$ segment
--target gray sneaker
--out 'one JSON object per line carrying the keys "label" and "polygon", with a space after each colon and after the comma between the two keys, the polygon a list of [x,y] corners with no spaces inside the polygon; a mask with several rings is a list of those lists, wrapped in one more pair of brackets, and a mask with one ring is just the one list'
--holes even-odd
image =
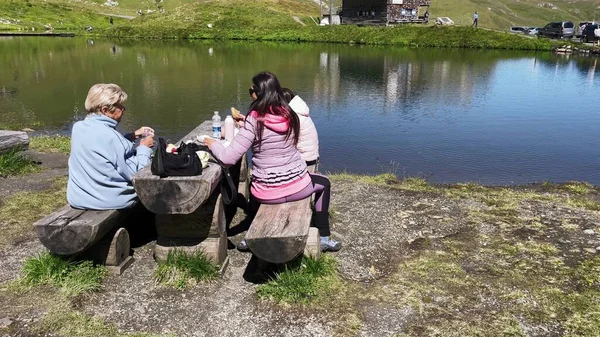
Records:
{"label": "gray sneaker", "polygon": [[321,236],[320,239],[320,243],[321,251],[323,252],[332,251],[330,252],[335,252],[340,250],[342,246],[342,244],[329,237],[325,236]]}
{"label": "gray sneaker", "polygon": [[245,239],[241,241],[240,242],[236,247],[238,251],[243,252],[248,252],[250,251],[249,247],[248,247]]}

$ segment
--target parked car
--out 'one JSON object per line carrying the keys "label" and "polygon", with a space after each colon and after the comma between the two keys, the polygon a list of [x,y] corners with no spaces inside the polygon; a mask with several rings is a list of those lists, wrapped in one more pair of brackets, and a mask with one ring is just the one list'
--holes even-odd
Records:
{"label": "parked car", "polygon": [[588,24],[583,31],[581,37],[581,42],[593,42],[598,40],[598,37],[595,36],[595,30],[599,28],[599,24]]}
{"label": "parked car", "polygon": [[437,17],[435,23],[437,25],[454,25],[454,21],[447,17]]}
{"label": "parked car", "polygon": [[530,28],[523,33],[526,35],[538,35],[539,31],[542,28],[537,27],[534,27]]}
{"label": "parked car", "polygon": [[516,26],[512,26],[514,27],[510,27],[509,31],[515,33],[524,33],[527,29],[528,31],[528,27]]}
{"label": "parked car", "polygon": [[560,21],[554,22],[549,23],[545,26],[539,30],[538,36],[542,36],[559,39],[566,38],[571,39],[575,34],[575,30],[573,22],[569,21]]}
{"label": "parked car", "polygon": [[589,25],[593,25],[598,24],[598,22],[590,21],[586,22],[580,22],[577,27],[575,36],[578,37],[582,37],[583,30],[585,29],[585,26]]}

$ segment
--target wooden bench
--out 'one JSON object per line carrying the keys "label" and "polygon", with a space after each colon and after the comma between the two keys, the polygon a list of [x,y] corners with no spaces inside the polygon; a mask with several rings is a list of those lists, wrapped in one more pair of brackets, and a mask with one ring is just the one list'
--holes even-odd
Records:
{"label": "wooden bench", "polygon": [[78,256],[95,261],[97,263],[105,264],[110,271],[119,275],[134,261],[130,254],[130,242],[127,230],[119,227],[126,222],[131,210],[114,210],[98,211],[74,209],[68,205],[33,224],[38,237],[44,246],[55,254],[69,256]]}
{"label": "wooden bench", "polygon": [[[298,201],[274,205],[261,205],[245,237],[248,248],[260,259],[272,263],[279,264],[289,262],[302,253],[317,259],[321,254],[318,229],[310,227],[312,218],[311,197]],[[308,172],[314,172],[314,167],[310,167]]]}
{"label": "wooden bench", "polygon": [[[220,266],[222,271],[228,264],[226,223],[231,217],[226,217],[226,213],[235,212],[235,205],[225,207],[221,198],[219,185],[222,175],[222,170],[220,166],[214,163],[209,163],[208,167],[203,169],[202,174],[198,176],[161,178],[152,174],[149,167],[143,169],[134,176],[133,183],[140,200],[148,210],[156,214],[156,228],[158,236],[154,252],[156,260],[162,260],[166,259],[170,251],[179,250],[190,253],[200,250],[204,252],[208,258]],[[232,176],[240,188],[239,192],[244,194],[247,189],[247,165],[245,155],[240,162],[230,168]],[[207,120],[179,141],[195,140],[198,135],[212,134],[212,122]]]}
{"label": "wooden bench", "polygon": [[29,139],[28,135],[24,132],[18,131],[14,131],[0,130],[0,154],[16,150],[18,151],[27,150],[29,145]]}

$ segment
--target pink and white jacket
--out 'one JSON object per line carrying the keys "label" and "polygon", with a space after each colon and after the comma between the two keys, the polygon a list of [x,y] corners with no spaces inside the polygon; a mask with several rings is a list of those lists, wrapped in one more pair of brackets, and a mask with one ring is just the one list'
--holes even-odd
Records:
{"label": "pink and white jacket", "polygon": [[313,161],[319,158],[319,143],[317,130],[309,114],[309,108],[300,96],[295,96],[289,103],[290,108],[297,114],[300,121],[300,132],[297,147],[298,151],[301,153],[303,161]]}
{"label": "pink and white jacket", "polygon": [[292,135],[286,141],[285,136],[289,127],[289,120],[279,115],[267,114],[264,119],[264,126],[261,143],[256,140],[257,118],[257,113],[253,111],[248,114],[244,124],[229,146],[225,147],[217,142],[212,143],[210,147],[211,152],[226,165],[234,165],[250,149],[252,149],[252,175],[251,192],[257,199],[270,200],[286,197],[299,192],[311,183],[311,179],[307,171],[307,166],[294,144]]}

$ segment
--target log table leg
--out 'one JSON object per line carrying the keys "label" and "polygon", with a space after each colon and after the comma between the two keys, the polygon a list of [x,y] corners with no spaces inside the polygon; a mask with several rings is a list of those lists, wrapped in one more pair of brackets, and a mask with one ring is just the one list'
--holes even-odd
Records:
{"label": "log table leg", "polygon": [[309,228],[309,232],[304,252],[304,256],[310,257],[314,259],[318,259],[321,256],[320,239],[318,228],[312,227]]}
{"label": "log table leg", "polygon": [[120,228],[115,231],[111,232],[87,250],[78,255],[78,259],[85,260],[91,260],[97,263],[105,265],[110,272],[117,275],[121,275],[133,262],[134,260],[130,253],[131,248],[130,243],[130,238],[128,232],[125,228]]}
{"label": "log table leg", "polygon": [[204,204],[191,214],[156,214],[156,228],[158,236],[155,247],[155,260],[166,260],[170,251],[179,250],[191,254],[199,250],[203,251],[207,258],[219,265],[223,271],[228,262],[227,251],[227,238],[225,226],[226,224],[224,207],[220,193],[217,190]]}

